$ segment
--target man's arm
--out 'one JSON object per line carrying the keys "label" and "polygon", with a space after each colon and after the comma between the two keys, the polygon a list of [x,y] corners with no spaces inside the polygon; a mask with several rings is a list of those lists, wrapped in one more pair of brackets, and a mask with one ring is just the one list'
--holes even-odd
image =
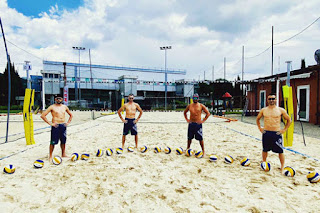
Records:
{"label": "man's arm", "polygon": [[189,106],[191,105],[188,105],[184,111],[184,116],[188,124],[190,121],[187,117],[187,113],[189,110]]}
{"label": "man's arm", "polygon": [[124,122],[126,122],[124,118],[123,120],[123,116],[122,118],[121,113],[125,108],[125,103],[118,111],[119,118],[123,121],[122,122],[126,123]]}
{"label": "man's arm", "polygon": [[143,112],[139,104],[136,104],[137,110],[139,111],[139,115],[138,118],[133,122],[136,123],[137,123],[141,117],[143,113]]}
{"label": "man's arm", "polygon": [[261,109],[256,119],[256,123],[260,132],[263,133],[264,133],[264,129],[262,127],[261,129],[260,120],[262,118],[264,109],[265,108]]}
{"label": "man's arm", "polygon": [[201,103],[202,109],[206,114],[205,118],[200,122],[203,123],[209,118],[210,114],[206,107],[202,104]]}
{"label": "man's arm", "polygon": [[68,107],[66,105],[66,111],[69,115],[70,116],[68,122],[67,121],[66,125],[69,125],[73,117],[73,116]]}
{"label": "man's arm", "polygon": [[285,109],[281,108],[281,110],[283,118],[287,120],[287,122],[284,128],[285,129],[280,130],[281,135],[282,134],[287,131],[287,130],[290,126],[292,121],[291,120],[291,119],[287,113]]}
{"label": "man's arm", "polygon": [[46,116],[50,111],[51,113],[52,107],[51,105],[50,107],[49,107],[42,113],[40,117],[48,124],[51,126],[56,126],[56,124],[54,123],[50,123],[46,117]]}

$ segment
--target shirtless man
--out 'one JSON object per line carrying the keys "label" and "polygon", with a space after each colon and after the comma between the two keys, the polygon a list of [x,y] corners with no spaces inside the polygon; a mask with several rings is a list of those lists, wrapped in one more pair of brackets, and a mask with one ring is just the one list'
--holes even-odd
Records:
{"label": "shirtless man", "polygon": [[[207,120],[210,115],[210,114],[206,107],[202,104],[198,102],[199,98],[199,94],[194,94],[193,97],[193,103],[188,105],[184,111],[184,116],[186,120],[189,124],[188,129],[188,140],[187,149],[189,149],[193,138],[194,138],[199,141],[202,149],[203,155],[204,156],[205,156],[205,152],[204,145],[202,129],[202,123],[203,123]],[[203,110],[206,114],[205,118],[202,121],[201,116]],[[187,112],[190,111],[190,119],[187,118]]]}
{"label": "shirtless man", "polygon": [[[125,104],[118,110],[118,114],[120,118],[124,124],[122,140],[122,148],[124,148],[125,141],[126,139],[126,135],[128,135],[130,131],[132,133],[130,134],[135,136],[135,148],[138,148],[138,140],[137,123],[141,117],[143,112],[138,103],[133,102],[134,98],[134,96],[133,94],[129,94],[128,98],[129,102]],[[126,111],[125,120],[121,115],[121,113],[124,109]],[[139,115],[137,119],[135,119],[136,112],[137,110],[139,111]]]}
{"label": "shirtless man", "polygon": [[[41,118],[47,123],[51,126],[51,138],[49,150],[49,161],[50,163],[52,159],[52,155],[54,148],[55,145],[58,144],[60,138],[60,145],[62,153],[62,157],[67,157],[66,152],[65,154],[66,133],[66,128],[72,120],[73,116],[70,111],[68,107],[66,105],[62,104],[63,98],[59,95],[55,95],[55,104],[52,105],[46,110],[42,113]],[[50,123],[46,117],[46,115],[50,112],[51,112],[52,118],[52,122]],[[70,115],[69,119],[67,123],[65,123],[65,115],[66,111]]]}
{"label": "shirtless man", "polygon": [[[287,131],[291,123],[291,120],[285,109],[276,106],[277,99],[275,94],[271,93],[268,97],[268,106],[260,110],[260,111],[256,119],[257,126],[262,134],[262,142],[263,146],[262,157],[263,162],[266,162],[268,154],[268,151],[272,150],[273,152],[278,153],[281,165],[281,173],[283,173],[285,158],[283,151],[283,147],[282,134]],[[281,116],[288,121],[283,129],[280,128]],[[260,125],[260,119],[264,116],[264,129]]]}

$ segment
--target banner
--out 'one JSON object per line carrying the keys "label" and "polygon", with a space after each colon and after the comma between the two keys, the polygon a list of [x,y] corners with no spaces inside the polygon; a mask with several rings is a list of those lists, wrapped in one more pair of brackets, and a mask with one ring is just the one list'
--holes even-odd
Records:
{"label": "banner", "polygon": [[67,107],[68,105],[68,86],[65,86],[64,89],[63,97],[64,103]]}

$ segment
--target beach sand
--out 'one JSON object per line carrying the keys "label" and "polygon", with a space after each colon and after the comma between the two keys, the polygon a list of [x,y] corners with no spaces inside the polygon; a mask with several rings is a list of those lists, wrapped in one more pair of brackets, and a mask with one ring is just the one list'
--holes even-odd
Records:
{"label": "beach sand", "polygon": [[[289,178],[280,174],[280,165],[277,154],[270,153],[268,159],[271,165],[271,172],[265,172],[260,169],[262,142],[252,137],[261,138],[261,134],[255,125],[239,122],[226,122],[222,119],[211,117],[203,125],[204,139],[207,156],[201,159],[174,154],[154,153],[152,148],[157,145],[163,149],[167,144],[174,149],[181,146],[186,149],[187,139],[187,125],[181,112],[145,112],[138,124],[139,138],[139,146],[146,145],[150,148],[147,153],[134,152],[129,154],[126,149],[122,155],[113,154],[110,158],[105,155],[106,148],[114,149],[121,146],[121,141],[123,125],[117,115],[110,115],[93,120],[87,119],[90,112],[76,112],[74,121],[68,129],[66,149],[69,156],[73,153],[90,153],[90,160],[73,162],[64,157],[62,164],[57,166],[47,162],[50,136],[49,128],[35,135],[36,145],[26,146],[24,137],[0,146],[0,158],[13,155],[0,161],[1,168],[8,164],[16,165],[16,171],[13,175],[1,174],[0,200],[1,212],[192,212],[320,212],[320,183],[312,184],[308,182],[306,176],[309,171],[320,171],[320,163],[312,158],[320,159],[320,139],[306,137],[307,147],[303,144],[301,135],[295,134],[293,149],[311,157],[307,157],[285,150],[286,165],[295,168],[297,176]],[[46,161],[43,169],[33,169],[33,162],[38,159]],[[10,134],[23,132],[23,125],[17,121]],[[241,167],[240,160],[244,157],[250,158],[252,164],[248,167]],[[225,164],[223,160],[225,155],[231,155],[236,161],[232,164]],[[125,147],[134,146],[134,137],[128,135]],[[209,162],[208,156],[214,152],[219,158],[216,163]],[[190,147],[195,150],[200,150],[199,144],[195,139]],[[35,122],[35,129],[48,126],[43,122]],[[102,149],[105,154],[100,158],[95,156],[97,149]],[[55,146],[54,155],[61,155],[60,146]],[[1,122],[1,137],[5,131]],[[39,115],[35,115],[35,120],[40,120]],[[238,132],[253,136],[249,137]]]}

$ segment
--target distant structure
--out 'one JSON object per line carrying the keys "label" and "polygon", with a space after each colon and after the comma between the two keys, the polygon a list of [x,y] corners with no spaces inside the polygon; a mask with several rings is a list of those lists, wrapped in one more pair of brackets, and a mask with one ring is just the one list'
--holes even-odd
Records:
{"label": "distant structure", "polygon": [[[54,94],[64,94],[64,88],[67,87],[68,93],[68,102],[69,106],[79,106],[85,108],[106,108],[114,110],[120,107],[121,99],[131,94],[135,94],[135,100],[142,104],[146,108],[155,108],[160,107],[164,104],[165,90],[167,86],[168,100],[168,104],[176,105],[176,100],[187,102],[189,97],[193,96],[195,82],[188,80],[174,80],[170,82],[164,82],[165,69],[122,66],[100,65],[81,64],[77,63],[50,61],[43,61],[43,69],[41,72],[42,76],[32,76],[32,88],[36,88],[36,90],[42,97],[43,102],[47,105],[54,103]],[[180,79],[186,75],[186,70],[177,70],[167,69],[167,74],[172,75],[176,75]],[[81,101],[79,98],[79,89],[81,89]],[[147,78],[153,80],[141,80]],[[79,69],[82,72],[80,77]]]}
{"label": "distant structure", "polygon": [[320,66],[320,49],[319,49],[315,51],[315,55],[314,56],[318,66],[319,64]]}

